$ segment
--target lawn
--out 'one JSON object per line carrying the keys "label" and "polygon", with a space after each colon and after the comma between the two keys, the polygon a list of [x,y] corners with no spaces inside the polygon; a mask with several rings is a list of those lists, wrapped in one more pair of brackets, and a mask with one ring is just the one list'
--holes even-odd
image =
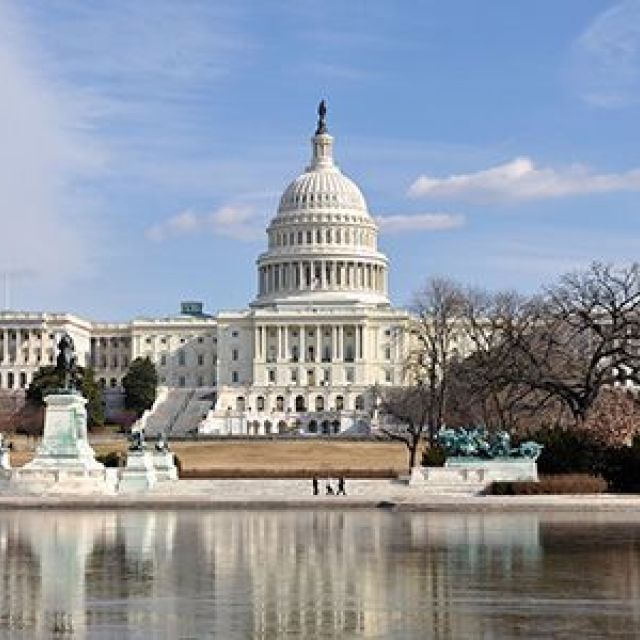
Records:
{"label": "lawn", "polygon": [[[322,475],[369,476],[389,476],[407,472],[408,457],[406,447],[398,442],[361,442],[314,440],[231,441],[175,442],[171,446],[181,463],[184,477],[282,477]],[[127,443],[123,438],[95,443],[94,448],[98,455],[114,451],[126,451]],[[20,466],[32,458],[33,452],[26,449],[24,441],[17,441],[11,457],[13,466]]]}

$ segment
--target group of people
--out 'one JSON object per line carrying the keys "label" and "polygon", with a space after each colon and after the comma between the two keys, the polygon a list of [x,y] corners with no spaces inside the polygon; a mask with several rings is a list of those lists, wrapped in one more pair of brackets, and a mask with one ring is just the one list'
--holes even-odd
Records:
{"label": "group of people", "polygon": [[[342,495],[346,496],[346,486],[344,477],[337,477],[337,486],[335,490],[331,478],[327,478],[324,480],[325,486],[325,495]],[[320,481],[318,477],[314,476],[312,480],[313,495],[316,496],[320,494]]]}

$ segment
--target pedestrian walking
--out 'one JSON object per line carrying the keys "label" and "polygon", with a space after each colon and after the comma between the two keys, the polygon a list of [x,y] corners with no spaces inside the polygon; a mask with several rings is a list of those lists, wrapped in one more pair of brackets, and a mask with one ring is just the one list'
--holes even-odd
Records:
{"label": "pedestrian walking", "polygon": [[329,478],[327,478],[326,485],[326,494],[329,495],[334,495],[334,491]]}

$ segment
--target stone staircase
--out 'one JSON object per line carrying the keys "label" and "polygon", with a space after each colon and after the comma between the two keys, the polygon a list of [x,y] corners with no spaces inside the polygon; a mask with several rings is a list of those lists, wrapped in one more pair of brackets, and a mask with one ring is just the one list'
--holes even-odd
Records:
{"label": "stone staircase", "polygon": [[178,436],[190,435],[197,432],[198,425],[206,416],[208,412],[215,405],[216,397],[216,392],[212,389],[202,388],[194,389],[186,402],[182,411],[178,414],[169,431],[169,435],[180,435]]}
{"label": "stone staircase", "polygon": [[204,417],[215,402],[215,394],[213,390],[208,388],[196,389],[181,389],[168,389],[166,399],[158,405],[152,413],[147,417],[145,427],[145,438],[153,438],[162,433],[168,436],[182,436],[196,431],[199,423]]}

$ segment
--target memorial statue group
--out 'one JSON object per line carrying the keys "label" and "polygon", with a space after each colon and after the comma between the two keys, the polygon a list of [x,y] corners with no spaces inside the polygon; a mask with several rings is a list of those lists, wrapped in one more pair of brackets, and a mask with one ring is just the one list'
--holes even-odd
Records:
{"label": "memorial statue group", "polygon": [[523,442],[516,447],[512,446],[511,437],[506,431],[497,431],[491,434],[483,427],[442,428],[437,435],[437,441],[448,457],[469,457],[486,459],[507,458],[524,458],[536,460],[543,449],[542,445],[532,441]]}

